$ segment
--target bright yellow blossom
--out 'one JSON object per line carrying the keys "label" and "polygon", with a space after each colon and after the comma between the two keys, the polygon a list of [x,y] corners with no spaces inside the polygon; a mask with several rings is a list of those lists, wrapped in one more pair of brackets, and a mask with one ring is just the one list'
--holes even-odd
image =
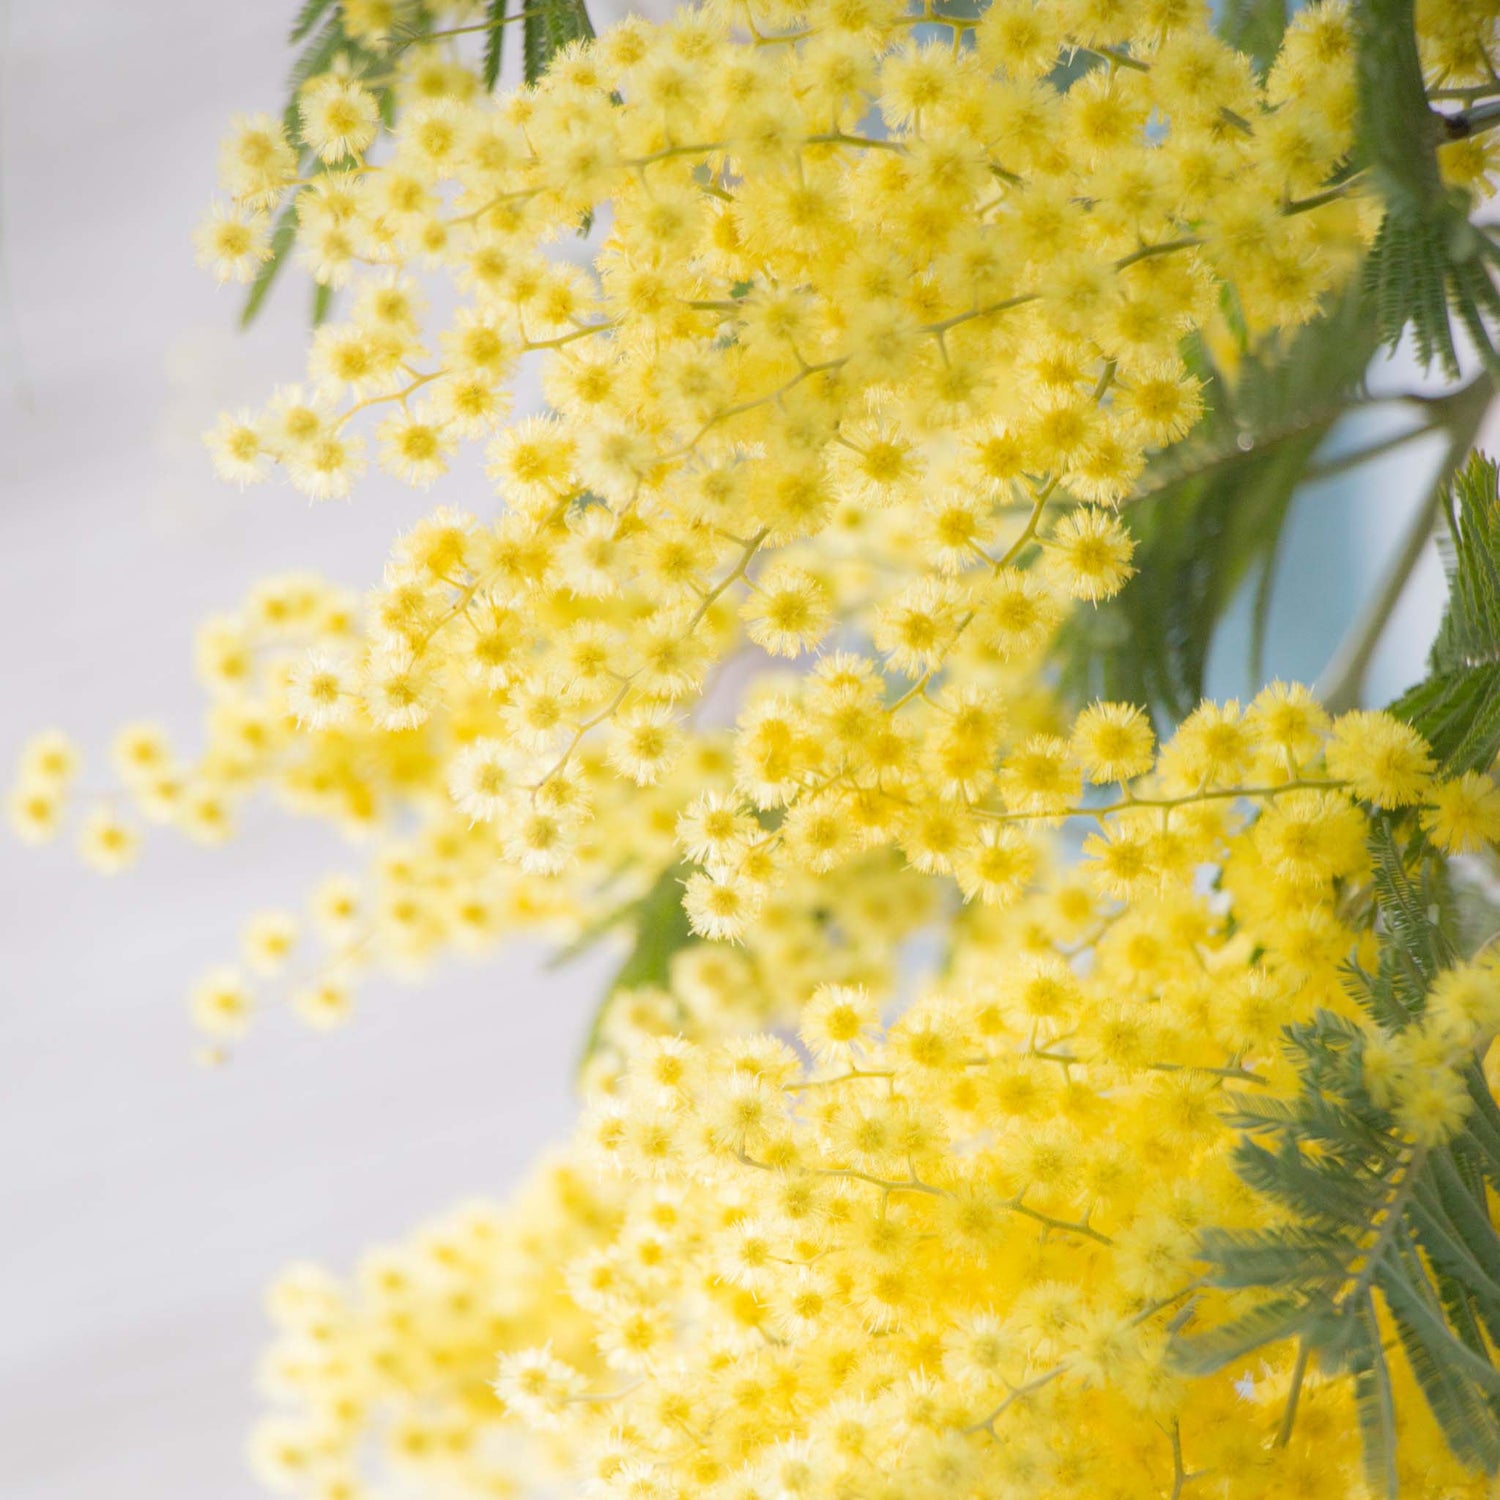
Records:
{"label": "bright yellow blossom", "polygon": [[[454,25],[395,50],[387,130],[375,82],[340,60],[297,91],[298,150],[270,115],[235,120],[197,252],[220,279],[255,277],[280,214],[338,316],[311,336],[305,375],[207,435],[218,473],[239,485],[281,474],[313,500],[346,499],[368,463],[422,489],[480,455],[494,497],[436,511],[397,540],[379,582],[361,597],[302,573],[273,577],[199,632],[193,655],[208,703],[199,751],[181,755],[148,723],[123,730],[111,757],[132,818],[78,786],[72,742],[48,735],[25,749],[7,808],[21,837],[47,839],[78,809],[85,858],[113,869],[135,851],[134,816],[219,843],[263,792],[364,842],[365,869],[321,881],[306,908],[253,919],[236,968],[210,972],[190,996],[195,1023],[223,1048],[276,998],[317,1029],[347,1020],[362,970],[413,973],[521,931],[574,940],[631,924],[673,941],[652,974],[608,997],[582,1074],[588,1105],[572,1143],[505,1208],[469,1207],[360,1262],[348,1285],[304,1268],[277,1285],[256,1468],[308,1500],[356,1500],[381,1469],[415,1490],[494,1496],[547,1474],[604,1500],[1180,1496],[1241,1500],[1355,1492],[1361,1467],[1348,1383],[1318,1378],[1280,1439],[1294,1355],[1275,1346],[1244,1370],[1188,1378],[1167,1356],[1174,1332],[1243,1304],[1198,1282],[1200,1231],[1275,1221],[1232,1170],[1229,1090],[1295,1088],[1281,1029],[1321,1008],[1350,1015],[1344,965],[1371,962],[1372,823],[1460,854],[1500,837],[1500,795],[1482,772],[1441,780],[1430,746],[1390,712],[1327,713],[1307,688],[1273,683],[1247,704],[1203,702],[1169,733],[1125,701],[1062,712],[1046,658],[1059,626],[1131,586],[1138,480],[1202,415],[1193,341],[1242,354],[1317,317],[1356,274],[1381,212],[1373,181],[1353,167],[1356,39],[1342,0],[1300,7],[1267,70],[1217,37],[1199,0],[995,0],[972,22],[886,0],[718,3],[565,47],[536,86],[494,97],[459,50],[479,11],[458,0],[421,11]],[[1477,1107],[1463,1071],[1500,1023],[1493,962],[1442,973],[1405,1031],[1360,1022],[1366,1086],[1413,1155],[1442,1146]],[[1428,73],[1460,89],[1493,75],[1494,17],[1429,0],[1420,37]],[[1481,1494],[1427,1426],[1403,1423],[1404,1494]],[[412,22],[404,0],[343,0],[346,34],[372,46]],[[1445,154],[1454,181],[1486,182],[1486,147]],[[520,371],[536,370],[543,408],[507,421]],[[577,265],[544,251],[580,228],[591,238]]]}

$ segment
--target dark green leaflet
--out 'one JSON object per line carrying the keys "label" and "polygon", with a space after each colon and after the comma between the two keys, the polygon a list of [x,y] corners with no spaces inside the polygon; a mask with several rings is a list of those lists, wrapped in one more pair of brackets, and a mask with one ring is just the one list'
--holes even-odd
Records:
{"label": "dark green leaflet", "polygon": [[1451,481],[1446,498],[1447,531],[1440,541],[1449,577],[1449,597],[1446,613],[1429,658],[1429,675],[1394,703],[1391,709],[1426,736],[1448,771],[1487,770],[1500,752],[1500,488],[1495,461],[1475,453]]}
{"label": "dark green leaflet", "polygon": [[[1289,1210],[1287,1221],[1267,1231],[1209,1231],[1200,1243],[1210,1285],[1264,1291],[1265,1300],[1214,1328],[1183,1331],[1174,1352],[1183,1368],[1202,1373],[1235,1363],[1262,1347],[1294,1339],[1324,1372],[1350,1375],[1364,1449],[1367,1482],[1377,1494],[1396,1496],[1395,1409],[1378,1308],[1382,1302],[1397,1329],[1399,1348],[1451,1450],[1464,1464],[1493,1473],[1500,1468],[1500,1374],[1491,1355],[1500,1334],[1500,1241],[1491,1220],[1485,1186],[1500,1174],[1500,1137],[1494,1104],[1477,1063],[1464,1080],[1476,1107],[1463,1128],[1441,1146],[1414,1146],[1366,1089],[1363,1056],[1366,1032],[1342,1017],[1320,1010],[1310,1021],[1287,1028],[1284,1043],[1302,1082],[1294,1099],[1238,1097],[1228,1121],[1243,1133],[1234,1157],[1237,1172],[1255,1191]],[[1418,837],[1401,846],[1389,816],[1379,818],[1370,841],[1382,947],[1373,976],[1351,966],[1347,982],[1351,995],[1380,1027],[1397,1031],[1420,1017],[1432,982],[1455,957],[1440,920],[1441,873]],[[1295,1417],[1294,1397],[1284,1427]]]}

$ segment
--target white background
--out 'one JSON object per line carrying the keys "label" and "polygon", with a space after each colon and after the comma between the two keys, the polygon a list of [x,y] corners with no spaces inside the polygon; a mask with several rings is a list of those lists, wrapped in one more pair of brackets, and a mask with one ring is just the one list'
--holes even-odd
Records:
{"label": "white background", "polygon": [[[289,1259],[309,1256],[344,1266],[358,1249],[472,1193],[502,1191],[539,1147],[567,1128],[571,1057],[604,965],[545,975],[528,949],[482,971],[450,969],[425,989],[372,992],[354,1026],[334,1037],[312,1037],[280,1018],[253,1036],[227,1070],[196,1067],[181,995],[193,974],[231,951],[244,913],[298,897],[319,875],[357,860],[324,833],[264,812],[227,851],[205,852],[159,836],[131,875],[109,882],[82,870],[64,847],[34,853],[0,839],[0,1495],[6,1500],[236,1500],[256,1494],[242,1463],[264,1282]],[[280,107],[289,0],[213,5],[200,0],[20,0],[0,41],[0,231],[6,286],[0,290],[0,767],[34,727],[58,722],[98,749],[121,720],[147,713],[191,743],[197,697],[189,669],[189,628],[268,571],[313,565],[354,586],[375,579],[391,535],[438,498],[483,507],[461,484],[426,498],[371,479],[352,504],[313,508],[284,488],[233,492],[213,482],[196,436],[223,403],[249,403],[299,368],[307,292],[300,277],[280,290],[263,325],[245,339],[232,333],[239,292],[217,290],[192,264],[188,235],[211,191],[215,143],[231,110]],[[1368,571],[1394,521],[1359,487],[1300,524],[1314,540],[1286,576],[1271,659],[1311,672],[1326,651],[1306,622],[1347,614],[1350,574]],[[1375,698],[1415,673],[1433,621],[1435,571],[1429,567],[1421,596],[1392,631]],[[1339,527],[1352,504],[1364,517],[1354,542]]]}
{"label": "white background", "polygon": [[[31,852],[0,836],[0,1495],[6,1500],[233,1500],[258,1493],[242,1462],[265,1282],[289,1259],[309,1256],[345,1266],[358,1249],[472,1194],[502,1192],[539,1148],[567,1129],[572,1058],[601,965],[542,976],[533,950],[483,970],[450,969],[425,989],[374,988],[345,1032],[316,1037],[281,1016],[251,1036],[227,1069],[198,1067],[182,997],[193,975],[233,951],[244,914],[300,897],[321,875],[361,859],[325,831],[264,810],[229,849],[206,852],[159,834],[131,874],[108,881],[82,869],[66,846]],[[315,508],[282,486],[239,493],[214,482],[197,436],[221,404],[258,402],[273,381],[298,374],[307,308],[306,278],[290,278],[253,334],[232,332],[241,291],[219,289],[193,266],[189,234],[212,190],[216,143],[231,110],[281,107],[288,3],[72,0],[13,5],[0,80],[4,257],[9,289],[0,330],[0,776],[33,727],[63,723],[96,749],[123,718],[150,714],[192,745],[198,696],[190,675],[189,628],[270,571],[313,566],[353,586],[375,580],[393,534],[436,501],[374,479],[352,503]]]}

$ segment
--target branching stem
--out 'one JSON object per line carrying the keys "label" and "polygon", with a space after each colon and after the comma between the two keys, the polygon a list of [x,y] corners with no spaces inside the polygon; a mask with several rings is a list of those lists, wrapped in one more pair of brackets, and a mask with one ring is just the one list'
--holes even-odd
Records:
{"label": "branching stem", "polygon": [[1295,1420],[1300,1393],[1307,1367],[1310,1346],[1304,1341],[1300,1341],[1293,1371],[1285,1409],[1275,1440],[1275,1447],[1285,1447],[1290,1440]]}
{"label": "branching stem", "polygon": [[1319,683],[1318,694],[1330,712],[1344,712],[1360,706],[1370,666],[1386,627],[1425,551],[1451,477],[1471,447],[1491,403],[1494,387],[1487,374],[1433,403],[1440,416],[1433,429],[1447,432],[1447,446],[1442,464],[1427,494],[1412,518],[1378,588],[1360,612],[1336,650]]}

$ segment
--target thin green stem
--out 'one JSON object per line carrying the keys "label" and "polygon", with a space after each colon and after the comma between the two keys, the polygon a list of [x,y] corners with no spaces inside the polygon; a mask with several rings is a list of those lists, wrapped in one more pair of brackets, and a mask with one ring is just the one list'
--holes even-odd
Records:
{"label": "thin green stem", "polygon": [[1063,1220],[1027,1206],[1019,1196],[1005,1202],[1003,1206],[1010,1211],[1031,1219],[1054,1231],[1078,1234],[1091,1239],[1102,1245],[1109,1246],[1114,1244],[1110,1237],[1095,1229],[1085,1219],[1078,1221]]}
{"label": "thin green stem", "polygon": [[1199,236],[1187,236],[1175,240],[1146,245],[1114,262],[1115,270],[1122,270],[1141,261],[1157,256],[1199,246],[1204,242]]}
{"label": "thin green stem", "polygon": [[1444,116],[1448,133],[1455,139],[1467,138],[1487,131],[1500,125],[1500,99],[1493,99],[1476,105],[1457,116]]}
{"label": "thin green stem", "polygon": [[1442,413],[1438,429],[1446,431],[1448,443],[1444,459],[1427,495],[1414,513],[1380,583],[1340,643],[1318,684],[1318,694],[1330,712],[1345,712],[1360,705],[1374,654],[1426,548],[1453,473],[1466,455],[1481,426],[1494,392],[1489,377],[1482,377],[1436,404]]}
{"label": "thin green stem", "polygon": [[1344,196],[1364,175],[1362,171],[1353,173],[1342,181],[1309,196],[1299,199],[1289,199],[1283,206],[1283,215],[1292,216],[1310,211],[1335,201]]}
{"label": "thin green stem", "polygon": [[1169,1430],[1174,1470],[1170,1500],[1180,1500],[1184,1488],[1190,1477],[1185,1467],[1182,1448],[1179,1421],[1174,1417]]}
{"label": "thin green stem", "polygon": [[393,54],[411,46],[422,44],[435,40],[471,34],[496,32],[509,25],[548,14],[544,7],[531,7],[493,21],[489,21],[451,28],[424,32],[411,30],[396,38],[390,50]]}
{"label": "thin green stem", "polygon": [[995,1436],[994,1424],[1012,1404],[1040,1390],[1063,1373],[1065,1367],[1060,1364],[1044,1372],[1021,1386],[1013,1388],[1004,1400],[985,1417],[965,1430],[969,1434],[986,1431]]}
{"label": "thin green stem", "polygon": [[1300,1394],[1308,1363],[1309,1347],[1305,1341],[1299,1341],[1299,1345],[1286,1404],[1274,1443],[1275,1447],[1286,1447],[1290,1439],[1295,1420]]}
{"label": "thin green stem", "polygon": [[1500,89],[1493,83],[1464,87],[1436,88],[1429,90],[1429,98],[1435,100],[1457,100],[1471,103],[1491,98],[1500,93]]}
{"label": "thin green stem", "polygon": [[1204,790],[1178,797],[1144,797],[1126,796],[1114,802],[1091,807],[1057,807],[1034,811],[1000,812],[977,806],[968,807],[972,815],[998,822],[1017,822],[1087,818],[1102,822],[1107,816],[1123,811],[1141,808],[1173,809],[1205,802],[1259,798],[1270,799],[1297,791],[1312,790],[1335,790],[1346,786],[1345,782],[1329,779],[1295,779],[1274,785],[1242,786]]}
{"label": "thin green stem", "polygon": [[1381,440],[1367,447],[1354,450],[1323,462],[1309,464],[1302,474],[1302,484],[1322,481],[1363,465],[1400,448],[1434,431],[1432,426],[1424,424]]}

